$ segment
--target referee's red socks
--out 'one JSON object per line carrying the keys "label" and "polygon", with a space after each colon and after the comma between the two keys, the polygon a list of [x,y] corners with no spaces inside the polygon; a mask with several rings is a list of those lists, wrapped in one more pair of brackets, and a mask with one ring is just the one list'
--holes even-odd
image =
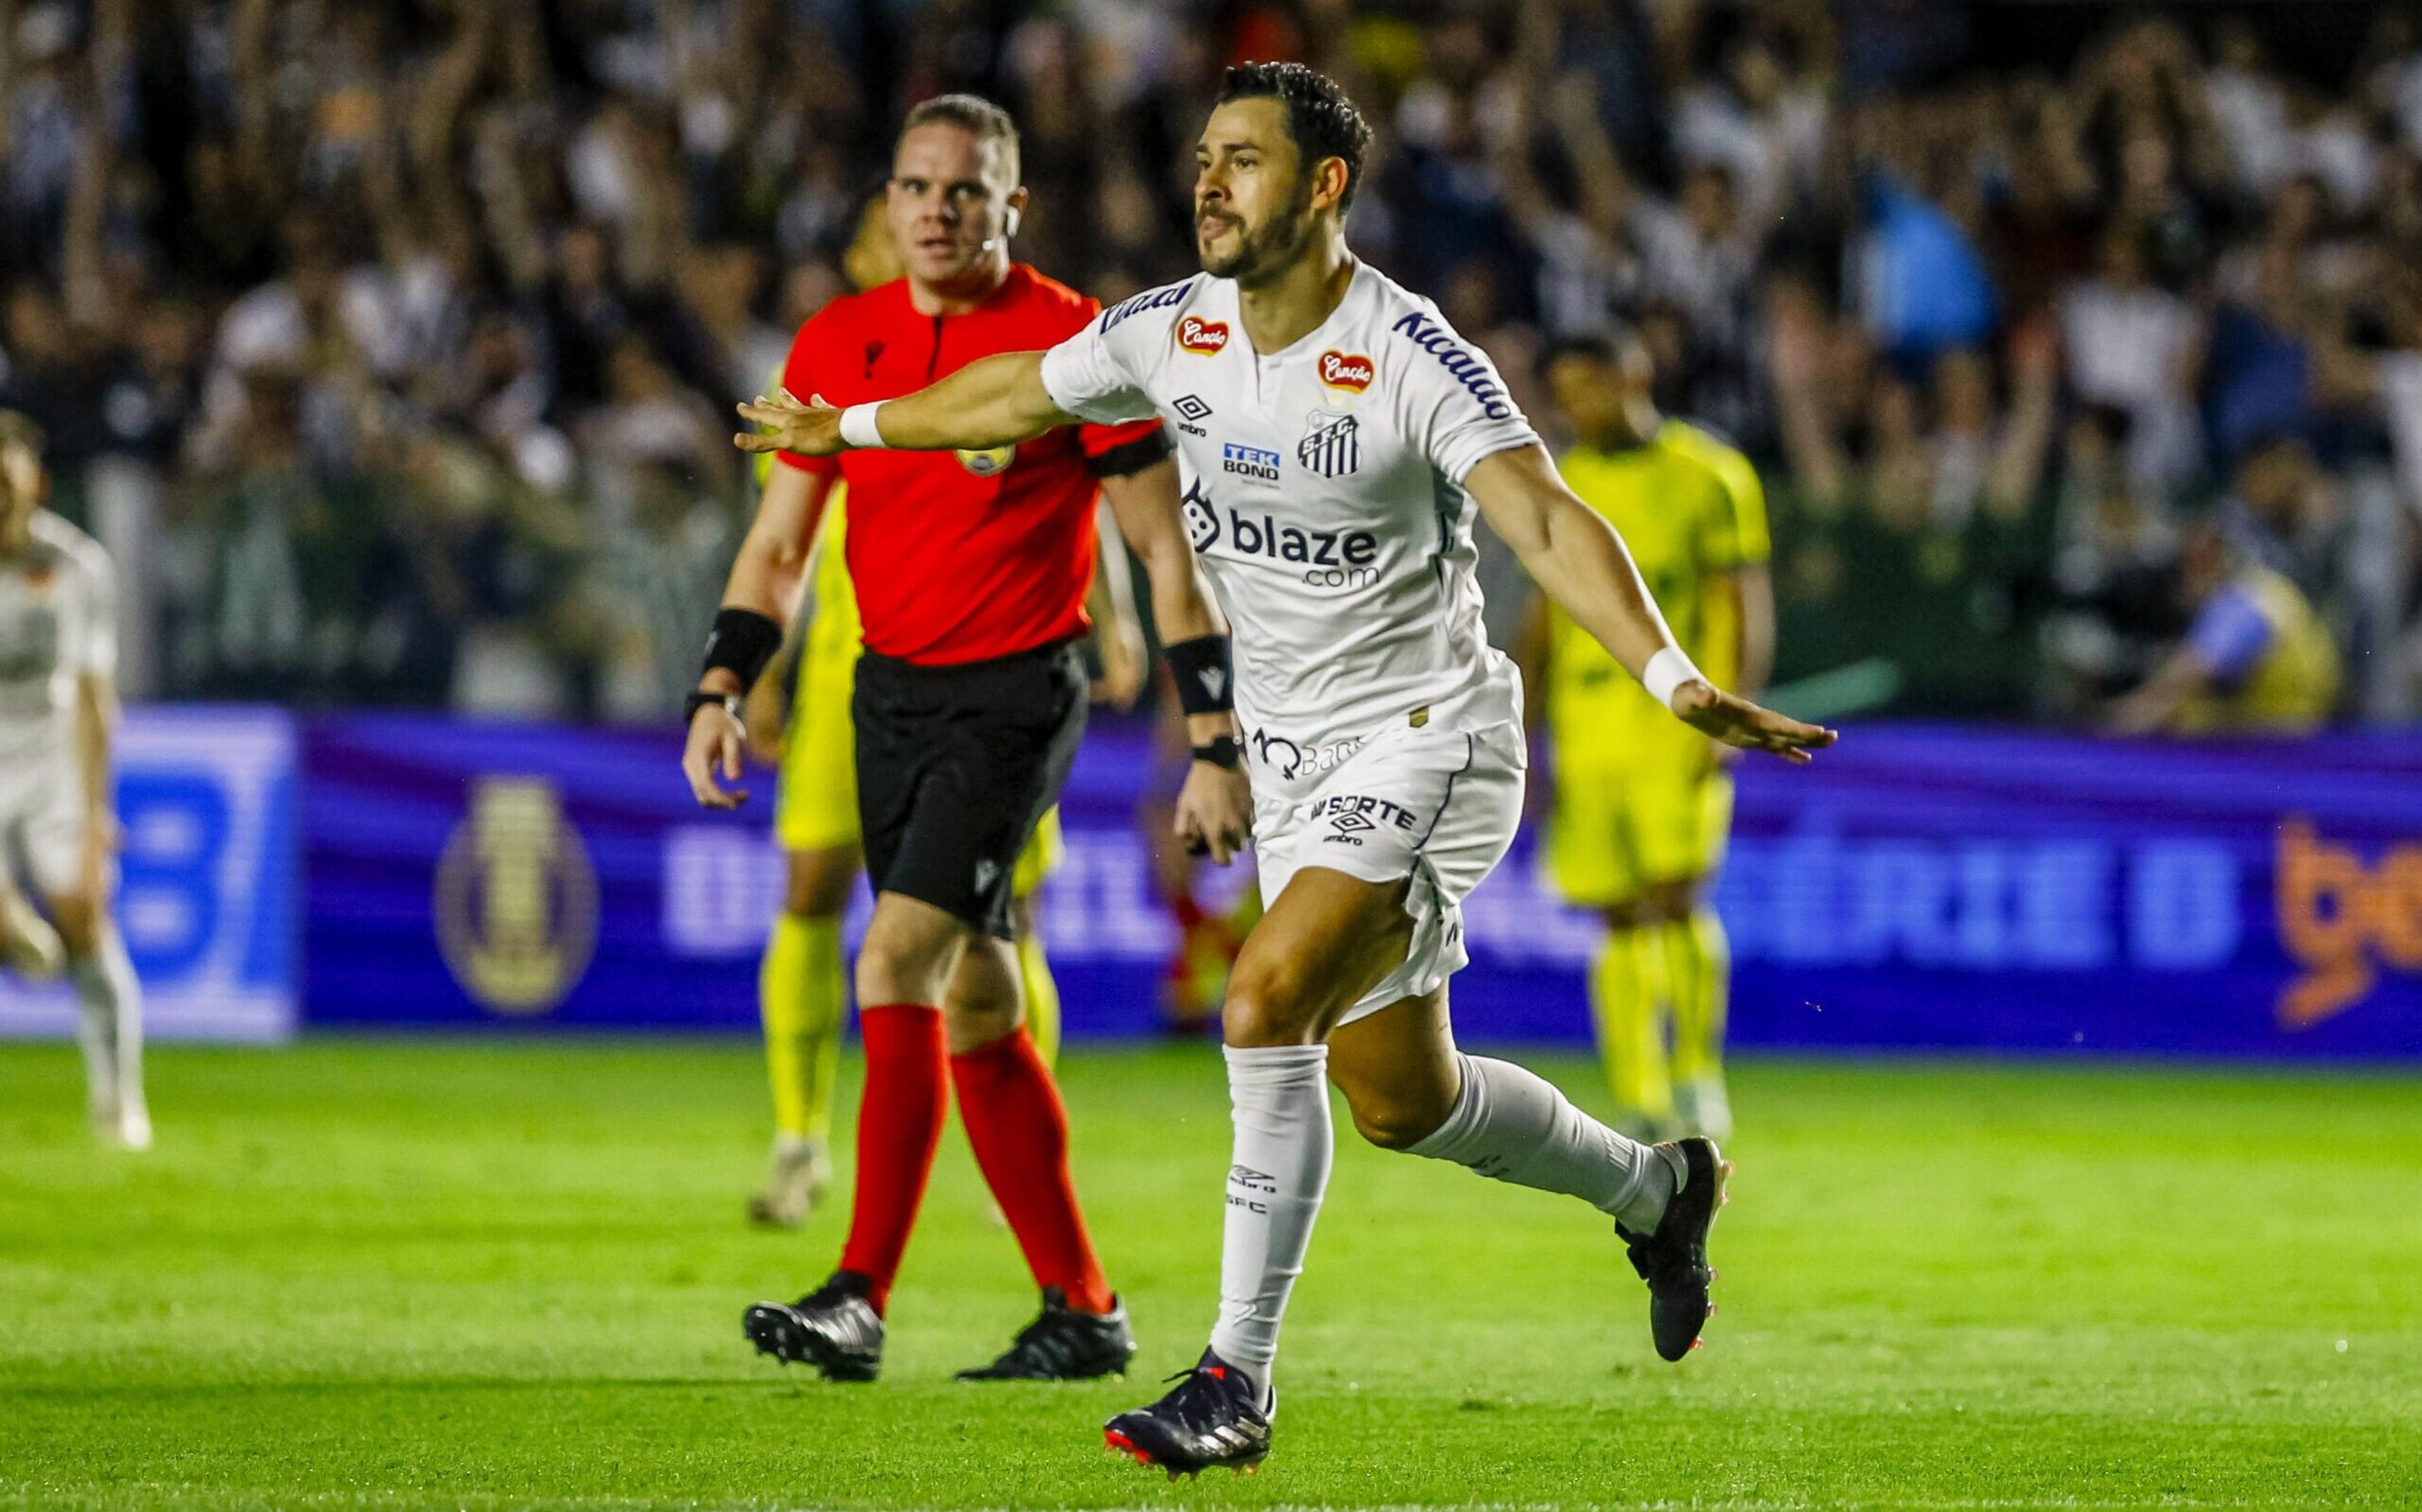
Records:
{"label": "referee's red socks", "polygon": [[1068,1123],[1056,1085],[1028,1030],[1023,1025],[1007,1037],[950,1061],[964,1126],[983,1176],[1019,1243],[1038,1286],[1062,1287],[1073,1309],[1096,1314],[1109,1312],[1115,1302],[1086,1233],[1068,1167]]}
{"label": "referee's red socks", "polygon": [[949,1055],[941,1009],[922,1004],[898,1004],[865,1007],[859,1017],[867,1071],[857,1124],[856,1178],[851,1224],[840,1268],[866,1274],[872,1281],[871,1302],[879,1314],[884,1311],[927,1184],[947,1115]]}

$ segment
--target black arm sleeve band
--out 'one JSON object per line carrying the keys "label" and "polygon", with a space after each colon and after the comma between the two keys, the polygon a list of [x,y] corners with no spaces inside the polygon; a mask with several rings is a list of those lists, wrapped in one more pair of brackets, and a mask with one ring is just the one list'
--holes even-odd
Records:
{"label": "black arm sleeve band", "polygon": [[1142,471],[1172,454],[1173,448],[1166,429],[1162,428],[1086,460],[1087,471],[1097,478],[1124,476]]}
{"label": "black arm sleeve band", "polygon": [[742,694],[753,686],[781,644],[782,629],[774,619],[750,610],[726,607],[718,610],[707,645],[702,672],[719,667],[731,671],[739,679]]}
{"label": "black arm sleeve band", "polygon": [[1214,634],[1168,644],[1164,649],[1176,683],[1182,710],[1187,715],[1227,712],[1233,709],[1233,675],[1229,637]]}

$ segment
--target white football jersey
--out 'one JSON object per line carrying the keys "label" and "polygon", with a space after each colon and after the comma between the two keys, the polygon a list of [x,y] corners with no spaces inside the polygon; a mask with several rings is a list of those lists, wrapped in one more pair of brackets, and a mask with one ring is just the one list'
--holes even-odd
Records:
{"label": "white football jersey", "polygon": [[1319,327],[1279,353],[1257,354],[1245,333],[1235,282],[1202,274],[1117,304],[1044,356],[1042,381],[1061,410],[1100,423],[1160,416],[1177,436],[1187,528],[1233,627],[1238,717],[1256,756],[1298,772],[1328,768],[1381,728],[1435,722],[1470,728],[1520,718],[1519,683],[1510,662],[1486,641],[1465,475],[1486,455],[1538,442],[1486,357],[1449,328],[1434,304],[1360,263],[1341,304]]}
{"label": "white football jersey", "polygon": [[17,757],[68,738],[77,678],[84,673],[113,675],[116,662],[113,591],[108,559],[98,542],[55,513],[39,509],[33,517],[31,545],[14,559],[0,560],[0,750]]}

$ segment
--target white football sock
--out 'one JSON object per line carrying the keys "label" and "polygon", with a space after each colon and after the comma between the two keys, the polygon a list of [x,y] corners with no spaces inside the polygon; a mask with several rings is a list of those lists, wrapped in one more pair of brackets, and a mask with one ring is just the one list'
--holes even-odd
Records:
{"label": "white football sock", "polygon": [[1226,1049],[1234,1129],[1233,1164],[1227,1179],[1219,1317],[1209,1342],[1224,1361],[1246,1368],[1266,1397],[1283,1307],[1301,1267],[1330,1170],[1334,1144],[1326,1075],[1326,1045]]}
{"label": "white football sock", "polygon": [[1458,1054],[1463,1087],[1446,1122],[1408,1152],[1461,1164],[1485,1177],[1581,1198],[1637,1233],[1653,1231],[1682,1174],[1662,1152],[1629,1139],[1585,1115],[1544,1079],[1510,1062]]}
{"label": "white football sock", "polygon": [[94,1108],[143,1112],[142,1055],[143,1042],[140,986],[119,933],[105,926],[92,956],[74,961],[71,973],[79,999],[78,1040],[85,1055]]}

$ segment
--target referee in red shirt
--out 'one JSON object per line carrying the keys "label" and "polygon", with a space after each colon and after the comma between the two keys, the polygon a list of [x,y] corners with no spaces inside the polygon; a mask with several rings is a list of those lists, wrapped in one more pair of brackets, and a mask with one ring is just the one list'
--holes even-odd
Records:
{"label": "referee in red shirt", "polygon": [[[752,1305],[743,1323],[756,1348],[840,1380],[872,1380],[879,1368],[887,1303],[937,1148],[952,1083],[977,1161],[1045,1296],[1041,1316],[973,1379],[1077,1379],[1123,1371],[1136,1346],[1088,1239],[1068,1171],[1066,1114],[1024,1024],[1008,908],[1014,860],[1064,783],[1085,724],[1088,682],[1078,649],[1094,553],[1093,501],[1099,491],[1150,574],[1157,623],[1177,664],[1226,666],[1226,647],[1182,529],[1172,447],[1156,421],[1112,427],[1078,426],[994,452],[859,451],[826,460],[781,454],[730,578],[690,715],[684,770],[701,804],[736,807],[741,742],[740,701],[773,652],[798,598],[826,488],[839,476],[850,484],[846,553],[866,637],[853,697],[862,837],[876,904],[855,971],[866,1059],[851,1226],[837,1272],[798,1302]],[[1096,304],[1010,258],[1008,245],[1024,204],[1014,125],[997,105],[954,94],[912,110],[896,147],[887,210],[907,276],[829,304],[798,332],[784,375],[790,392],[847,405],[906,395],[983,356],[1053,346],[1095,316]],[[1182,678],[1198,755],[1181,820],[1224,860],[1250,825],[1222,677]]]}

